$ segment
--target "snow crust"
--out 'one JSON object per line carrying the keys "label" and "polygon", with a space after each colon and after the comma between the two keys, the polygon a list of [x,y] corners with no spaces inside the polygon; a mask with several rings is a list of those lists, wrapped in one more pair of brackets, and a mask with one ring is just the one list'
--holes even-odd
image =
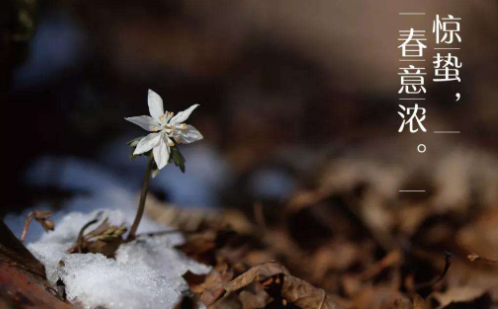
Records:
{"label": "snow crust", "polygon": [[[110,259],[100,254],[67,254],[66,250],[75,242],[82,225],[96,218],[100,211],[100,219],[109,218],[109,224],[118,225],[126,222],[127,218],[124,213],[118,210],[104,210],[85,214],[73,212],[66,215],[57,223],[54,231],[43,235],[39,241],[29,244],[28,249],[45,265],[48,279],[54,285],[60,277],[65,285],[68,300],[74,303],[80,303],[86,308],[102,308],[117,309],[140,308],[148,309],[171,308],[180,300],[182,295],[189,292],[188,286],[182,276],[189,271],[195,274],[206,274],[211,270],[208,266],[195,262],[173,247],[184,242],[182,235],[176,232],[170,232],[152,236],[143,236],[132,242],[121,245],[116,254],[115,259]],[[98,227],[100,221],[86,231]]]}

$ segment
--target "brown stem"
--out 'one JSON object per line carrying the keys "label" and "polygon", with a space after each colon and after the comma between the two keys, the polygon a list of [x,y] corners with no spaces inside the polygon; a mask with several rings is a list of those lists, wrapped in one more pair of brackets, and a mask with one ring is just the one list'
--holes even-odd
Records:
{"label": "brown stem", "polygon": [[129,241],[135,239],[137,229],[143,215],[145,207],[145,203],[148,190],[148,183],[149,181],[153,163],[153,158],[152,153],[149,158],[144,177],[143,182],[139,204],[136,216],[127,239]]}
{"label": "brown stem", "polygon": [[30,224],[34,216],[34,213],[32,212],[30,212],[27,217],[25,221],[24,227],[22,233],[20,240],[22,242],[24,242],[25,238],[26,238],[29,227]]}
{"label": "brown stem", "polygon": [[[84,238],[84,233],[88,227],[89,228],[92,225],[98,222],[98,219],[93,219],[95,220],[92,220],[83,226],[78,235],[77,241],[76,243],[77,251],[78,253],[82,253],[82,246]],[[73,249],[74,248],[70,248],[68,253],[72,253]]]}
{"label": "brown stem", "polygon": [[498,260],[488,258],[484,257],[482,257],[474,253],[473,253],[469,255],[468,258],[471,262],[480,261],[482,261],[493,264],[498,264]]}
{"label": "brown stem", "polygon": [[415,286],[415,290],[419,290],[425,288],[431,287],[437,284],[443,280],[447,273],[451,265],[452,255],[451,253],[447,252],[445,252],[445,264],[444,269],[440,276],[435,278],[430,282],[425,283],[421,284]]}

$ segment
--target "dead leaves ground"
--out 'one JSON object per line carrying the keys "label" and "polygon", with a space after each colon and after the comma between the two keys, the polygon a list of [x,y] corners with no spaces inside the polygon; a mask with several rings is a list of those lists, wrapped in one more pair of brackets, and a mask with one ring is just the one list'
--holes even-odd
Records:
{"label": "dead leaves ground", "polygon": [[[147,207],[149,214],[158,221],[175,227],[186,235],[186,243],[179,248],[188,256],[213,267],[207,276],[184,275],[192,291],[177,307],[183,309],[197,308],[201,305],[211,309],[271,309],[282,308],[329,309],[496,309],[498,301],[498,200],[494,201],[496,184],[487,180],[486,186],[468,190],[467,198],[456,206],[435,186],[428,194],[415,199],[395,197],[385,193],[382,185],[373,181],[387,182],[394,177],[390,168],[375,169],[375,178],[368,178],[368,165],[355,170],[354,163],[345,167],[324,169],[321,180],[302,189],[290,201],[270,204],[258,203],[251,209],[242,210],[228,209],[219,214],[193,210],[179,210],[150,198]],[[7,304],[19,304],[27,289],[17,278],[34,275],[36,285],[46,287],[40,266],[20,243],[3,235],[1,251],[2,273],[0,284],[0,300]],[[120,239],[126,228],[111,226],[105,222],[81,237],[71,250],[85,252],[100,252],[100,247],[109,247],[109,241]],[[44,288],[35,293],[27,307],[46,308],[47,299],[54,302],[53,308],[71,307]],[[432,182],[417,174],[413,174],[402,180],[407,183]],[[15,279],[6,279],[7,272]],[[17,288],[18,294],[12,293]]]}
{"label": "dead leaves ground", "polygon": [[[279,204],[255,205],[253,209],[239,212],[227,211],[218,222],[197,220],[199,229],[187,231],[188,240],[182,249],[189,255],[214,267],[213,272],[200,284],[192,284],[195,295],[209,308],[278,308],[295,307],[308,309],[323,308],[364,309],[489,309],[498,308],[498,237],[498,197],[498,182],[493,177],[477,182],[485,186],[475,186],[476,175],[481,165],[465,171],[450,164],[460,164],[455,160],[441,158],[447,164],[434,172],[436,180],[423,173],[412,173],[402,176],[395,169],[369,162],[354,163],[350,160],[342,165],[340,160],[335,160],[329,168],[324,168],[322,174],[315,183],[297,193],[290,202]],[[414,197],[384,194],[398,189],[390,185],[408,185],[418,183],[429,184],[431,188],[425,195]],[[452,178],[449,171],[460,170],[460,179],[438,184],[438,178]],[[498,166],[494,160],[486,165],[487,175],[492,171],[498,171]],[[466,198],[454,200],[464,193]]]}

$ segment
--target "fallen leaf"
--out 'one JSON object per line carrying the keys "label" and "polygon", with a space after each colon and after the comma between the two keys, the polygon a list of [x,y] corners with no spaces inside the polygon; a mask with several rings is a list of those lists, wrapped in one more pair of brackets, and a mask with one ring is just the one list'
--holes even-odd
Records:
{"label": "fallen leaf", "polygon": [[0,308],[15,308],[48,309],[61,309],[80,308],[76,306],[61,301],[56,295],[57,294],[44,279],[37,275],[19,268],[4,263],[0,261]]}
{"label": "fallen leaf", "polygon": [[216,270],[212,270],[207,276],[205,282],[200,285],[191,288],[194,293],[200,294],[200,300],[204,305],[209,306],[222,296],[225,292],[223,285],[233,279],[234,273],[231,271],[220,272]]}
{"label": "fallen leaf", "polygon": [[[480,288],[475,288],[468,286],[462,287],[456,287],[449,290],[443,293],[433,293],[432,296],[435,300],[437,300],[439,304],[438,308],[446,308],[450,306],[450,304],[459,303],[463,303],[472,302],[479,299],[484,296],[488,295],[487,291]],[[479,307],[475,307],[481,309],[486,309]]]}
{"label": "fallen leaf", "polygon": [[114,257],[115,253],[119,247],[124,241],[123,236],[127,229],[123,225],[119,226],[111,226],[108,222],[107,218],[95,229],[85,235],[84,233],[87,228],[98,221],[98,218],[87,223],[81,230],[75,244],[68,249],[68,253],[99,253],[104,255],[107,257]]}
{"label": "fallen leaf", "polygon": [[35,274],[43,278],[46,276],[44,267],[26,248],[15,236],[3,221],[0,220],[0,261],[7,264],[18,267]]}
{"label": "fallen leaf", "polygon": [[252,268],[229,283],[224,286],[228,294],[232,293],[245,287],[255,282],[262,282],[276,275],[282,275],[283,281],[281,291],[281,297],[288,302],[304,309],[338,309],[341,307],[332,300],[323,289],[319,289],[304,281],[291,275],[287,269],[278,263],[270,262]]}
{"label": "fallen leaf", "polygon": [[239,296],[239,298],[242,304],[242,308],[245,309],[256,309],[265,308],[265,306],[269,303],[271,299],[269,295],[263,291],[260,293],[254,294],[247,291],[242,291]]}
{"label": "fallen leaf", "polygon": [[428,302],[419,295],[417,294],[415,294],[414,299],[414,309],[430,309],[430,306]]}

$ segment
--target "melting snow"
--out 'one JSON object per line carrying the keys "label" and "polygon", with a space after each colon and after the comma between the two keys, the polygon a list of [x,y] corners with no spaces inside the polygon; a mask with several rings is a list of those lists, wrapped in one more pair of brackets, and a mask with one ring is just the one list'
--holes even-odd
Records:
{"label": "melting snow", "polygon": [[[187,282],[181,277],[188,271],[197,274],[207,274],[211,268],[189,259],[173,246],[183,243],[183,236],[177,232],[166,233],[151,237],[139,237],[136,241],[121,245],[116,254],[116,259],[109,259],[100,254],[67,254],[66,250],[74,243],[82,226],[97,217],[99,210],[89,214],[71,213],[62,218],[61,222],[56,222],[56,230],[43,235],[39,241],[29,244],[28,249],[45,265],[48,279],[53,285],[60,277],[64,283],[68,299],[72,302],[80,302],[87,308],[93,308],[102,307],[111,309],[132,308],[172,308],[188,290]],[[117,225],[126,222],[126,215],[118,210],[105,210],[100,217],[101,221],[108,216],[110,224]],[[91,227],[96,227],[101,223],[97,223]]]}

